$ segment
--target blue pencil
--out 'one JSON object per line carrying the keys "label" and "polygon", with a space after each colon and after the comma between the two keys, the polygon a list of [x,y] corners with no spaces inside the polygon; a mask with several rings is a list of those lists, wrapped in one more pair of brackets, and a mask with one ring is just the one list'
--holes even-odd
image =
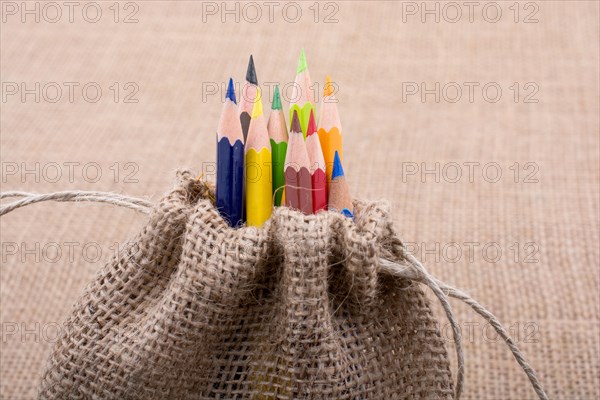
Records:
{"label": "blue pencil", "polygon": [[338,151],[335,151],[331,182],[330,187],[328,209],[332,211],[339,212],[350,218],[354,218],[353,209],[353,204],[346,181]]}
{"label": "blue pencil", "polygon": [[237,108],[233,80],[230,80],[217,132],[217,171],[216,204],[220,213],[233,228],[243,224],[243,213],[244,201],[243,197],[244,177],[244,138]]}

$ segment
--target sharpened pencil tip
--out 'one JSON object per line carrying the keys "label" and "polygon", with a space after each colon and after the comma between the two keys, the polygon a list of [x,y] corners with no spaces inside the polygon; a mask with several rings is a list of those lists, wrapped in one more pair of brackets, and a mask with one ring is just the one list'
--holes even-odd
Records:
{"label": "sharpened pencil tip", "polygon": [[335,151],[333,167],[332,174],[332,179],[334,179],[341,176],[344,176],[344,173],[338,151]]}
{"label": "sharpened pencil tip", "polygon": [[230,100],[235,104],[237,104],[234,87],[234,84],[232,78],[230,78],[227,91],[226,94],[226,98]]}
{"label": "sharpened pencil tip", "polygon": [[263,110],[261,96],[261,92],[260,88],[257,88],[256,97],[254,101],[251,118],[253,119],[263,114]]}
{"label": "sharpened pencil tip", "polygon": [[280,96],[278,85],[276,85],[275,88],[272,104],[271,108],[273,109],[271,110],[282,110],[282,106]]}
{"label": "sharpened pencil tip", "polygon": [[297,110],[294,110],[292,119],[291,123],[290,132],[294,132],[298,133],[302,132],[300,123],[298,115]]}
{"label": "sharpened pencil tip", "polygon": [[316,133],[317,129],[315,119],[313,110],[311,109],[306,135],[307,137],[315,133]]}
{"label": "sharpened pencil tip", "polygon": [[250,57],[247,70],[246,79],[249,83],[256,85],[258,85],[258,83],[254,64],[253,57],[251,54]]}
{"label": "sharpened pencil tip", "polygon": [[300,55],[298,62],[297,73],[298,75],[308,68],[307,62],[304,50],[302,47]]}
{"label": "sharpened pencil tip", "polygon": [[329,96],[333,95],[334,91],[334,86],[333,84],[330,76],[326,76],[326,82],[324,86],[324,90],[323,95],[325,96]]}

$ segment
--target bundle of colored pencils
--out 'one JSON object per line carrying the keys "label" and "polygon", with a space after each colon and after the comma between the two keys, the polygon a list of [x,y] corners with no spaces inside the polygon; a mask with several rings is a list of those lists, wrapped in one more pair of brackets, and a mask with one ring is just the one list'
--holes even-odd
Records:
{"label": "bundle of colored pencils", "polygon": [[342,130],[332,80],[327,76],[324,87],[318,126],[316,116],[316,107],[306,58],[303,49],[300,55],[289,109],[290,127],[288,131],[278,86],[275,87],[268,123],[263,114],[262,97],[252,55],[249,61],[246,77],[238,107],[233,80],[230,79],[217,132],[217,164],[216,205],[221,215],[233,228],[245,224],[260,227],[270,216],[274,206],[287,206],[308,214],[327,210],[341,213],[353,219],[353,205],[342,167]]}

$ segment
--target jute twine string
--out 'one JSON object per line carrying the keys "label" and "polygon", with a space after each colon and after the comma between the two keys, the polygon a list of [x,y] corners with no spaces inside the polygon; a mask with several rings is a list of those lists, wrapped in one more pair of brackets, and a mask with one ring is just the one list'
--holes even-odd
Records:
{"label": "jute twine string", "polygon": [[[461,395],[464,383],[464,358],[461,332],[458,324],[449,302],[449,297],[453,297],[467,304],[487,322],[491,325],[508,346],[516,360],[529,379],[533,388],[540,399],[547,400],[548,398],[537,377],[536,373],[498,319],[484,307],[466,293],[434,278],[412,254],[405,252],[405,260],[398,262],[381,258],[378,267],[381,272],[401,278],[424,284],[430,289],[439,300],[452,328],[457,357],[457,379],[455,396],[458,400]],[[15,191],[9,191],[0,193],[0,199],[16,197],[22,197],[21,199],[0,206],[0,216],[4,215],[19,208],[36,203],[47,201],[70,202],[78,202],[83,201],[104,203],[132,209],[149,215],[152,204],[149,200],[109,192],[89,191],[65,191],[43,194]]]}
{"label": "jute twine string", "polygon": [[146,200],[129,196],[109,192],[87,191],[65,191],[43,194],[14,191],[0,192],[0,199],[15,197],[23,197],[23,198],[8,204],[0,206],[0,216],[19,208],[32,204],[45,201],[72,202],[78,202],[82,201],[106,203],[122,207],[130,208],[143,213],[148,214],[152,203]]}

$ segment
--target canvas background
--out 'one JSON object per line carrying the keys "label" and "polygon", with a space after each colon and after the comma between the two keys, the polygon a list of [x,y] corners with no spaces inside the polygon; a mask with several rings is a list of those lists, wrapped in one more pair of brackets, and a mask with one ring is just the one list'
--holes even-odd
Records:
{"label": "canvas background", "polygon": [[[449,23],[455,12],[440,2],[440,21],[406,13],[411,5],[389,1],[337,1],[336,23],[323,23],[325,16],[336,9],[322,5],[316,24],[313,2],[299,3],[303,13],[297,24],[282,18],[282,2],[270,23],[266,5],[259,23],[245,21],[255,17],[249,8],[237,24],[231,14],[223,24],[221,14],[203,16],[203,2],[134,1],[134,6],[122,4],[116,24],[113,2],[98,2],[103,13],[98,23],[86,22],[78,6],[70,23],[66,6],[58,23],[47,22],[56,16],[50,8],[39,22],[6,12],[4,1],[0,56],[3,88],[1,123],[2,190],[56,191],[70,189],[107,190],[156,199],[170,187],[177,167],[198,169],[215,158],[215,134],[223,93],[208,96],[207,89],[232,77],[243,82],[249,52],[254,54],[259,82],[293,82],[299,48],[305,47],[312,79],[322,84],[326,73],[339,85],[338,98],[343,125],[346,177],[356,198],[391,200],[398,232],[435,276],[470,293],[493,311],[512,331],[552,398],[591,399],[600,397],[599,252],[599,53],[598,2],[562,1],[519,3],[519,22],[515,22],[514,2],[497,2],[503,13],[496,24],[483,19],[481,1],[470,23],[467,7],[458,23]],[[0,398],[32,398],[58,326],[85,285],[116,248],[144,224],[144,217],[134,212],[102,205],[53,203],[32,206],[2,217]],[[454,302],[466,341],[466,399],[534,398],[527,380],[508,351],[467,307]],[[436,103],[434,95],[402,97],[411,83],[426,83],[428,89],[454,82],[463,88],[462,98],[454,104],[452,86]],[[42,86],[55,82],[63,88],[62,98],[54,104],[51,84],[36,103],[34,96],[8,95],[14,83],[33,90],[37,81]],[[88,102],[80,89],[92,81],[103,89],[97,103]],[[494,103],[484,98],[480,89],[489,82],[502,89],[502,97]],[[139,87],[134,103],[124,103],[130,81]],[[79,83],[71,103],[64,81]],[[465,81],[478,83],[471,103]],[[137,7],[137,24],[121,21]],[[537,86],[536,103],[523,102]],[[441,321],[442,330],[451,345],[448,326]],[[437,168],[439,173],[420,176],[423,170]],[[531,24],[522,20],[537,9]],[[115,103],[115,82],[121,91]],[[463,175],[456,181],[456,164]],[[469,165],[473,165],[474,176],[469,180]],[[492,183],[498,169],[503,176]],[[407,175],[416,165],[417,175]]]}

